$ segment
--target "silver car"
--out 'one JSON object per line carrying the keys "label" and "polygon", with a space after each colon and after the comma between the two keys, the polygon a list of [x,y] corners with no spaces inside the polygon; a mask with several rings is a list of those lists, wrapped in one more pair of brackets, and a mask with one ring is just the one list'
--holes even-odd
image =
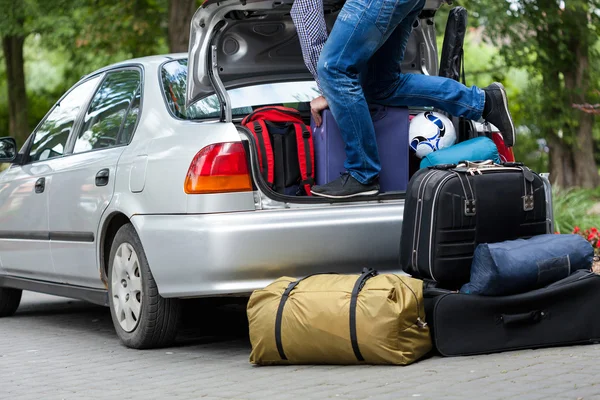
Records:
{"label": "silver car", "polygon": [[[316,86],[304,64],[293,24],[289,16],[291,0],[209,0],[193,17],[189,54],[177,54],[129,60],[88,74],[72,87],[45,116],[18,153],[13,139],[0,139],[0,162],[12,163],[0,176],[0,317],[16,312],[23,289],[81,299],[110,307],[117,334],[127,347],[146,348],[169,345],[175,337],[183,298],[231,295],[244,296],[282,276],[299,276],[326,271],[354,274],[366,266],[397,273],[405,193],[383,193],[366,201],[342,201],[280,195],[269,189],[258,170],[256,150],[251,134],[239,125],[242,118],[258,106],[275,104],[298,108],[309,119],[308,102],[316,96]],[[438,70],[435,28],[432,19],[443,0],[428,0],[407,48],[403,71],[436,75]],[[331,26],[343,2],[325,0],[328,22]]]}

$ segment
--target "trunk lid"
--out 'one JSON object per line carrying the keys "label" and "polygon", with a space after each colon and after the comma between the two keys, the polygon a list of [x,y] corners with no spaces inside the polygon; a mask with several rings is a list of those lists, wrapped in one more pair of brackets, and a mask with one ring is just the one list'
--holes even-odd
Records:
{"label": "trunk lid", "polygon": [[[208,0],[197,11],[192,19],[189,52],[186,101],[188,106],[205,97],[216,92],[222,105],[222,120],[230,120],[230,106],[226,90],[231,88],[254,84],[294,80],[313,79],[304,63],[300,46],[290,12],[294,0]],[[414,29],[407,46],[403,67],[403,72],[423,73],[437,76],[438,66],[436,40],[433,15],[446,0],[427,0],[420,21],[420,25]],[[345,0],[323,0],[328,28],[331,29]]]}

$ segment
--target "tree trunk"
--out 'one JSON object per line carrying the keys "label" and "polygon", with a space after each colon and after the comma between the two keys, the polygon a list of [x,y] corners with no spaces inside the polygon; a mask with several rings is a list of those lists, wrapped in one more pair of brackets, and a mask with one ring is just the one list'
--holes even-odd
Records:
{"label": "tree trunk", "polygon": [[24,68],[23,48],[25,36],[4,36],[2,39],[7,73],[9,109],[9,129],[10,135],[16,139],[19,145],[23,144],[29,134],[27,100],[25,81]]}
{"label": "tree trunk", "polygon": [[585,102],[585,98],[590,86],[589,63],[589,46],[586,39],[571,41],[571,47],[574,58],[575,67],[564,73],[565,87],[569,92],[569,104],[565,104],[565,110],[571,110],[566,112],[572,115],[572,119],[578,122],[570,127],[573,131],[571,137],[574,139],[571,146],[573,162],[575,169],[575,174],[572,186],[587,188],[594,188],[600,184],[600,177],[594,155],[593,129],[594,121],[594,116],[583,112],[572,107],[572,104],[581,104]]}
{"label": "tree trunk", "polygon": [[592,132],[594,121],[594,116],[586,113],[580,112],[578,130],[575,141],[573,145],[573,159],[575,167],[575,185],[579,187],[588,188],[594,188],[600,185],[600,178],[594,156],[594,146]]}
{"label": "tree trunk", "polygon": [[169,48],[171,52],[175,53],[188,51],[190,32],[190,26],[192,18],[196,10],[196,0],[169,0],[169,15],[168,32]]}
{"label": "tree trunk", "polygon": [[552,185],[561,188],[565,188],[573,186],[576,178],[575,173],[575,168],[572,155],[571,150],[554,132],[549,132],[544,135],[548,138],[548,146],[550,150],[549,155],[549,172]]}

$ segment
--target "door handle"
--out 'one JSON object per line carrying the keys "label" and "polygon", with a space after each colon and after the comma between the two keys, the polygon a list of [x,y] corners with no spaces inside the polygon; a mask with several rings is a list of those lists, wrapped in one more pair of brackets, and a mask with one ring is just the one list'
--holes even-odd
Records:
{"label": "door handle", "polygon": [[109,169],[102,169],[96,174],[95,181],[96,186],[104,186],[108,185],[109,179]]}
{"label": "door handle", "polygon": [[39,194],[44,192],[45,188],[45,178],[43,177],[37,180],[35,184],[35,193]]}

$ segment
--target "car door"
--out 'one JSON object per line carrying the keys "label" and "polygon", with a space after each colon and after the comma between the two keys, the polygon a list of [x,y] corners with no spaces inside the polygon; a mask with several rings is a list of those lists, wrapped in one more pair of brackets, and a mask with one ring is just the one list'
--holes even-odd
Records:
{"label": "car door", "polygon": [[107,72],[92,99],[79,128],[72,136],[69,146],[72,154],[57,162],[53,167],[52,186],[49,191],[49,226],[52,257],[59,279],[66,284],[98,288],[104,287],[100,277],[97,259],[96,242],[101,217],[113,197],[117,164],[120,157],[131,138],[134,130],[140,105],[142,76],[139,68],[129,68]]}
{"label": "car door", "polygon": [[99,81],[99,78],[91,78],[72,88],[53,108],[28,140],[20,155],[21,161],[11,166],[0,179],[0,254],[2,258],[2,274],[39,280],[56,281],[56,275],[51,256],[49,224],[48,199],[49,190],[52,184],[53,162],[63,157],[69,136],[75,125],[81,112]]}

